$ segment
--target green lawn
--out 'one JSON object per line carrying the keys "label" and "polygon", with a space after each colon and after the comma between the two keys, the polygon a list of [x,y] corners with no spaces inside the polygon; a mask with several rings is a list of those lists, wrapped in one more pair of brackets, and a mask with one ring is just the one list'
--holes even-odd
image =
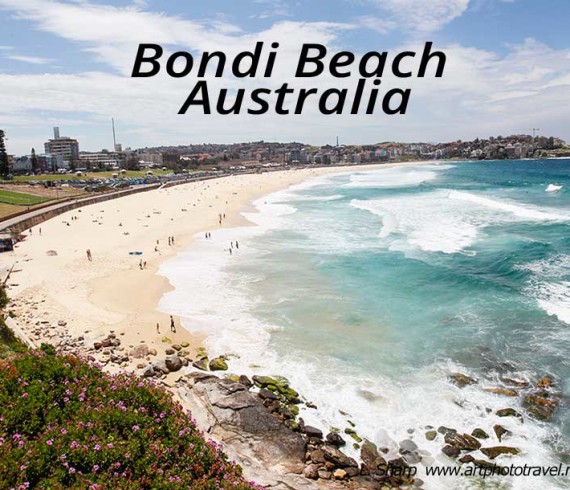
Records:
{"label": "green lawn", "polygon": [[50,200],[49,198],[28,194],[0,189],[0,203],[22,206],[27,206],[36,205]]}
{"label": "green lawn", "polygon": [[[113,174],[117,174],[122,178],[138,178],[146,176],[146,170],[139,171],[129,171],[125,174],[121,174],[118,172],[109,171],[97,172],[91,172],[83,173],[80,177],[75,174],[51,174],[27,176],[15,176],[13,181],[18,182],[41,181],[75,180],[76,179],[84,180],[103,179],[112,178]],[[166,171],[158,169],[153,169],[152,171],[154,176],[159,176],[173,173],[169,170]]]}

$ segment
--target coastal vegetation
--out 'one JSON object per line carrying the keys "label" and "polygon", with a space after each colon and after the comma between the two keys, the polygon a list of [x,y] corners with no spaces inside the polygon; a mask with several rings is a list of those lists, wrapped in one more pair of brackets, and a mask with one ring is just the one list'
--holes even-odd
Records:
{"label": "coastal vegetation", "polygon": [[110,375],[74,356],[55,355],[54,348],[44,344],[40,350],[17,355],[0,362],[0,488],[43,488],[47,489],[76,488],[102,489],[107,488],[134,489],[229,489],[244,490],[260,488],[243,480],[241,468],[228,460],[219,445],[205,440],[190,417],[165,390],[151,382],[126,374]]}

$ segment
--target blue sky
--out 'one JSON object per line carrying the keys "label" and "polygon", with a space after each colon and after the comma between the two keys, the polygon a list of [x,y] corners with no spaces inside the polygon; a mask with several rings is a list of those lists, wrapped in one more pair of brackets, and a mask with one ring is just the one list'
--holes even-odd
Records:
{"label": "blue sky", "polygon": [[[111,147],[110,118],[115,117],[122,145],[134,147],[205,142],[231,142],[262,139],[299,140],[317,144],[330,143],[339,135],[344,143],[371,143],[388,140],[409,141],[443,141],[524,132],[538,126],[543,134],[552,134],[570,140],[570,36],[567,24],[570,17],[570,0],[261,0],[241,1],[229,0],[189,1],[161,0],[0,0],[0,127],[7,131],[9,153],[26,154],[33,147],[41,150],[54,125],[60,125],[63,134],[79,138],[81,149],[92,150]],[[286,81],[305,87],[306,83],[292,80],[291,71],[302,42],[321,42],[333,50],[351,50],[358,55],[371,50],[397,52],[404,49],[419,49],[428,40],[447,54],[448,62],[443,79],[383,80],[383,86],[413,89],[406,116],[364,115],[323,116],[311,106],[302,116],[206,116],[196,113],[181,116],[176,114],[196,79],[173,80],[161,75],[148,80],[129,78],[138,43],[160,42],[167,51],[186,50],[197,56],[206,49],[222,49],[232,53],[251,48],[256,40],[280,41],[278,68],[270,84],[274,89]],[[230,77],[209,81],[212,96],[222,87],[251,89],[268,85],[266,80],[249,80],[240,86]],[[325,76],[312,84],[321,89],[339,86],[339,80]],[[355,86],[356,74],[341,86]]]}

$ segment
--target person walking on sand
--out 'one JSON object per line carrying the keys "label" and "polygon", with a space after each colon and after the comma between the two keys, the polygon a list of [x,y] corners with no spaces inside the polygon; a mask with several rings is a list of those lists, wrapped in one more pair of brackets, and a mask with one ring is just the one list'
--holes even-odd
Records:
{"label": "person walking on sand", "polygon": [[148,268],[147,267],[147,263],[148,262],[144,261],[143,266],[144,269]]}
{"label": "person walking on sand", "polygon": [[236,243],[236,249],[239,249],[239,245],[238,241],[234,242]]}
{"label": "person walking on sand", "polygon": [[142,258],[139,263],[139,267],[141,271],[143,268],[143,263]]}
{"label": "person walking on sand", "polygon": [[157,333],[160,334],[160,327],[158,322],[157,321],[156,327]]}
{"label": "person walking on sand", "polygon": [[170,315],[170,327],[172,332],[176,333],[176,330],[175,323],[174,319],[172,315]]}
{"label": "person walking on sand", "polygon": [[42,232],[40,227],[39,230],[39,234],[41,237]]}
{"label": "person walking on sand", "polygon": [[87,255],[88,260],[91,261],[92,261],[92,255],[90,249],[87,249],[86,253]]}

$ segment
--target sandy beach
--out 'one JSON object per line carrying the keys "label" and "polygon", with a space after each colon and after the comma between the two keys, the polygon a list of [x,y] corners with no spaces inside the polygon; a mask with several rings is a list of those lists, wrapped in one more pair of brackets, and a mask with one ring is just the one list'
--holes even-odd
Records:
{"label": "sandy beach", "polygon": [[[375,166],[355,166],[293,170],[231,176],[166,188],[80,208],[47,221],[28,231],[26,239],[18,244],[14,251],[0,255],[0,269],[6,272],[14,265],[14,270],[7,284],[15,320],[37,346],[42,342],[60,343],[67,338],[83,337],[87,346],[111,333],[121,337],[123,346],[131,348],[142,343],[160,352],[171,343],[189,343],[192,351],[199,348],[203,339],[194,337],[180,325],[179,319],[175,318],[176,332],[171,331],[169,316],[157,310],[160,298],[171,287],[167,279],[156,273],[161,263],[188,247],[196,233],[208,230],[213,234],[221,227],[233,227],[249,223],[241,214],[254,199],[320,175],[357,170],[373,170]],[[91,250],[92,262],[87,258],[87,250]],[[136,363],[121,368],[135,369]],[[174,244],[169,244],[169,237],[174,237]],[[140,261],[147,266],[140,270]],[[219,215],[225,216],[220,225]],[[143,252],[137,256],[129,252]]]}

